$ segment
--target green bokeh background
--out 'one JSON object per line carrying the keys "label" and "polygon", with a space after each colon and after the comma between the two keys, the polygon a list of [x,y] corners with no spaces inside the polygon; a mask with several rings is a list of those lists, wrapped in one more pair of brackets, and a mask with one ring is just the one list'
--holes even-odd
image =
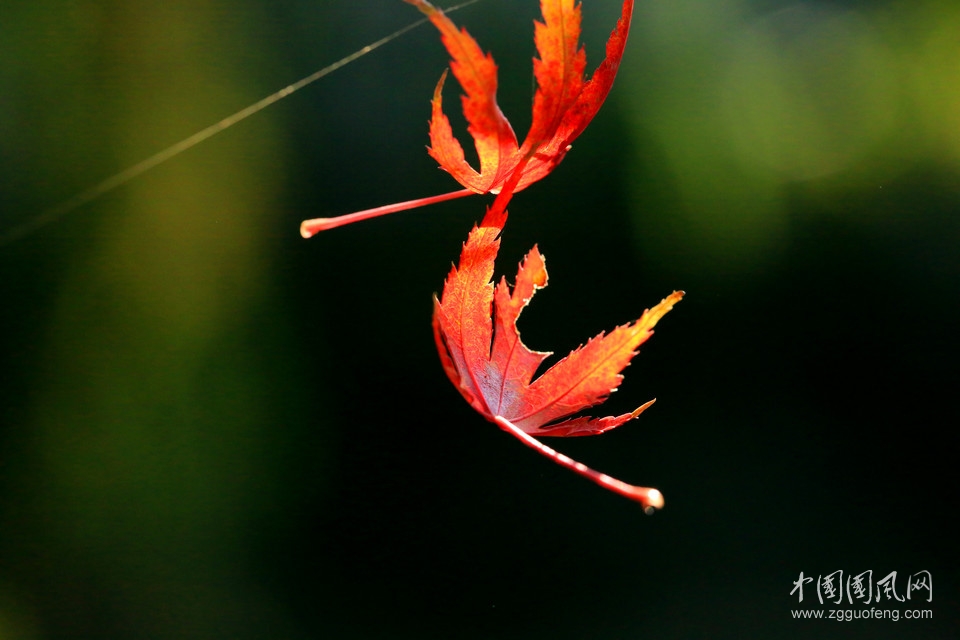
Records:
{"label": "green bokeh background", "polygon": [[[471,198],[344,228],[305,242],[296,232],[300,221],[455,189],[424,151],[429,99],[447,60],[434,29],[422,27],[129,184],[0,251],[0,639],[117,638],[949,638],[960,632],[956,511],[960,494],[956,475],[960,242],[960,5],[947,0],[796,2],[732,0],[640,0],[618,83],[600,114],[552,176],[515,197],[497,271],[506,275],[535,242],[547,257],[552,283],[525,312],[521,325],[527,345],[564,353],[603,329],[631,320],[675,288],[689,295],[660,325],[605,408],[616,414],[658,397],[643,418],[603,437],[550,442],[593,467],[664,491],[668,508],[653,517],[529,451],[472,412],[441,373],[430,331],[431,299],[488,199]],[[411,22],[417,11],[397,0],[1,1],[0,6],[0,232],[285,85]],[[838,570],[901,576],[928,569],[935,580],[932,621],[795,621],[792,581]],[[522,136],[530,121],[533,0],[484,0],[456,14],[501,65],[500,104]],[[584,0],[584,37],[592,69],[620,9],[614,0]],[[460,132],[453,85],[446,99]]]}

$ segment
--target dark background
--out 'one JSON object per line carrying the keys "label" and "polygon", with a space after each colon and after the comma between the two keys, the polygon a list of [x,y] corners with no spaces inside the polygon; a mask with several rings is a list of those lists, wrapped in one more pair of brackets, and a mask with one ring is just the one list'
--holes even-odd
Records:
{"label": "dark background", "polygon": [[[448,59],[432,26],[419,28],[174,160],[0,250],[0,639],[77,638],[949,638],[960,630],[957,602],[957,333],[960,266],[960,11],[954,2],[749,2],[745,0],[640,0],[620,76],[602,111],[553,175],[514,197],[497,271],[507,275],[535,242],[547,257],[551,280],[520,321],[526,344],[563,354],[600,331],[631,320],[676,288],[688,295],[661,323],[600,415],[623,413],[656,396],[656,407],[614,433],[549,443],[601,471],[663,491],[668,506],[654,516],[537,456],[473,412],[444,378],[430,332],[431,299],[489,198],[469,198],[300,239],[298,222],[459,188],[425,153],[429,97]],[[418,18],[415,9],[398,1],[34,1],[0,3],[0,231],[9,230],[84,188]],[[934,602],[892,608],[932,608],[933,620],[791,620],[793,581],[837,571],[897,573],[901,595],[908,575],[928,569],[934,580]],[[500,104],[522,138],[530,121],[533,0],[484,0],[453,15],[495,56],[501,69]],[[598,63],[620,3],[585,0],[584,31],[590,70]],[[464,140],[453,83],[445,102]],[[803,606],[821,607],[808,584]]]}

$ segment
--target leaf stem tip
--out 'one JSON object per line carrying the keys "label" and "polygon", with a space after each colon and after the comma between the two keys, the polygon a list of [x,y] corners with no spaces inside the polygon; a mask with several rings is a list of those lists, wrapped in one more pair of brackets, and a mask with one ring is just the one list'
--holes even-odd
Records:
{"label": "leaf stem tip", "polygon": [[416,208],[476,194],[473,190],[463,189],[458,191],[386,205],[353,213],[330,218],[317,218],[303,221],[300,226],[300,233],[303,238],[308,239],[320,232],[356,222],[397,212]]}

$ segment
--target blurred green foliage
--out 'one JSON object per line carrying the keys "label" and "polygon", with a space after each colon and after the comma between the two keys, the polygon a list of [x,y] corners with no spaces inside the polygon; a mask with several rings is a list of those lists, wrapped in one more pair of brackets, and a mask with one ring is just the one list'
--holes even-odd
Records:
{"label": "blurred green foliage", "polygon": [[[960,7],[951,2],[886,2],[865,6],[852,3],[754,3],[741,0],[640,3],[636,31],[636,64],[626,66],[620,89],[629,91],[631,127],[654,151],[656,163],[627,165],[626,178],[635,188],[637,236],[644,251],[661,252],[664,246],[688,246],[703,257],[689,265],[690,270],[725,272],[761,268],[787,244],[790,199],[799,195],[841,202],[863,197],[912,171],[918,164],[932,164],[954,173],[960,159]],[[669,214],[651,216],[666,228],[650,235],[651,209],[669,206]],[[669,204],[654,200],[659,192]]]}
{"label": "blurred green foliage", "polygon": [[[5,559],[33,590],[23,601],[8,583],[1,619],[14,626],[0,630],[2,638],[43,637],[72,628],[79,635],[106,637],[129,624],[129,633],[161,637],[261,636],[228,613],[248,607],[244,582],[235,580],[237,557],[243,554],[250,524],[269,510],[278,490],[276,453],[287,437],[275,426],[306,391],[293,387],[283,392],[296,399],[271,397],[277,366],[265,359],[272,350],[291,350],[279,300],[267,289],[270,213],[279,207],[284,153],[270,114],[264,114],[256,130],[229,136],[96,202],[97,218],[81,211],[69,237],[52,228],[5,250],[5,279],[30,278],[32,266],[17,270],[12,255],[24,262],[46,255],[60,266],[42,312],[42,327],[32,327],[38,346],[16,372],[27,392],[16,420],[5,419],[4,434],[22,445],[5,488],[11,513],[1,535],[10,546]],[[253,49],[265,7],[200,3],[33,2],[4,7],[2,80],[4,99],[2,145],[6,162],[5,226],[104,176],[260,97],[257,75],[277,73],[281,67]],[[313,451],[310,464],[322,464],[323,451]]]}

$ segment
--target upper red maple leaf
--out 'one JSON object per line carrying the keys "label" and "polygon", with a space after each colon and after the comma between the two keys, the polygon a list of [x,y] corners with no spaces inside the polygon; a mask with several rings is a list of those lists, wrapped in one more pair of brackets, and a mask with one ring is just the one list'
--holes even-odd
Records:
{"label": "upper red maple leaf", "polygon": [[474,227],[462,249],[459,266],[453,267],[445,282],[441,301],[435,298],[434,331],[440,357],[447,375],[474,409],[520,439],[565,466],[649,508],[661,507],[664,501],[658,490],[630,485],[597,472],[558,453],[530,436],[590,436],[608,431],[639,415],[653,400],[632,412],[611,418],[569,417],[583,409],[602,403],[622,381],[621,371],[627,366],[641,344],[649,338],[656,323],[682,298],[683,292],[674,292],[631,324],[624,325],[592,339],[533,380],[534,373],[549,353],[532,351],[522,343],[515,323],[536,290],[547,285],[547,275],[543,257],[535,246],[520,265],[512,291],[504,278],[495,287],[491,280],[501,232],[507,216],[505,206],[511,195],[508,191],[499,196],[479,227]]}
{"label": "upper red maple leaf", "polygon": [[469,165],[442,109],[441,93],[445,76],[441,77],[434,94],[430,127],[430,153],[460,184],[477,193],[498,192],[518,164],[529,158],[515,192],[546,176],[563,158],[570,145],[595,116],[611,88],[623,54],[633,9],[633,0],[624,0],[621,16],[607,43],[606,57],[589,81],[583,81],[587,55],[579,43],[582,7],[571,0],[541,0],[542,22],[535,22],[535,44],[540,58],[534,58],[534,72],[538,85],[533,104],[532,124],[523,144],[518,146],[517,136],[496,103],[497,68],[491,55],[485,55],[465,29],[458,29],[444,13],[425,0],[404,0],[419,8],[441,32],[444,45],[452,57],[451,70],[465,92],[462,97],[463,111],[469,125],[468,130],[474,140],[480,163],[479,173]]}
{"label": "upper red maple leaf", "polygon": [[368,218],[473,194],[498,193],[519,168],[514,191],[519,191],[549,174],[563,159],[571,145],[597,113],[610,91],[623,55],[633,10],[633,0],[624,0],[621,15],[606,45],[606,57],[589,80],[585,80],[586,54],[580,45],[581,5],[571,0],[541,0],[542,22],[535,22],[535,43],[539,57],[534,59],[534,72],[538,86],[534,99],[531,129],[521,145],[496,101],[497,67],[491,55],[485,53],[465,29],[458,29],[446,14],[425,0],[404,0],[420,9],[440,31],[443,43],[451,56],[451,70],[465,92],[462,98],[463,111],[479,157],[480,171],[470,166],[442,108],[442,93],[446,72],[441,77],[433,95],[429,154],[466,189],[445,194],[389,205],[334,218],[321,218],[305,221],[301,226],[301,234],[308,238],[320,231]]}

